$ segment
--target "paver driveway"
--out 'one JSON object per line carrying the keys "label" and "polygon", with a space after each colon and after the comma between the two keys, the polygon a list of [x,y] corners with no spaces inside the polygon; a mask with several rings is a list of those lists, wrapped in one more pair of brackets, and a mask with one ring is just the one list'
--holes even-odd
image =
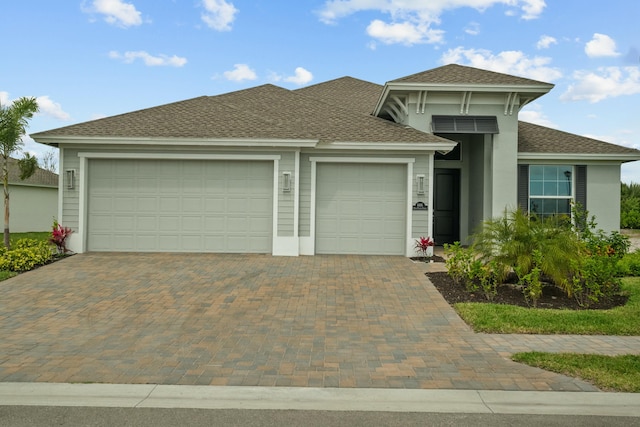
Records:
{"label": "paver driveway", "polygon": [[277,257],[262,255],[170,254],[79,254],[0,283],[0,381],[89,382],[230,385],[535,390],[596,390],[584,382],[517,364],[500,356],[481,335],[475,334],[463,323],[422,273],[424,268],[403,257],[347,256]]}

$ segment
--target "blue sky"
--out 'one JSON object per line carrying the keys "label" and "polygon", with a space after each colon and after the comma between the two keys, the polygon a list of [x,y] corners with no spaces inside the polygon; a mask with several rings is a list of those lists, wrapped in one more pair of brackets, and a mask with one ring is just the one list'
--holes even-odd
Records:
{"label": "blue sky", "polygon": [[[213,95],[269,83],[292,89],[348,75],[380,84],[452,62],[532,78],[555,84],[553,91],[520,111],[520,119],[640,149],[640,24],[640,3],[636,0],[370,0],[293,1],[289,0],[67,0],[60,2],[44,0],[20,0],[0,4],[0,39],[4,41],[0,66],[0,102],[4,105],[21,96],[37,96],[42,111],[32,120],[28,132],[36,132],[203,95]],[[623,165],[622,181],[640,183],[640,162]],[[25,149],[39,156],[52,149],[25,138]]]}

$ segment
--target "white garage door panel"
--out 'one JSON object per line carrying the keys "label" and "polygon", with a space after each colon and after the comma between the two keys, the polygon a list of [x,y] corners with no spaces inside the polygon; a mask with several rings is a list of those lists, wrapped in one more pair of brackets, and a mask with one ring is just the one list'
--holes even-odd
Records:
{"label": "white garage door panel", "polygon": [[272,244],[273,174],[273,163],[263,161],[137,160],[89,159],[88,228],[88,251],[101,251],[251,252],[270,253]]}
{"label": "white garage door panel", "polygon": [[377,164],[319,163],[317,167],[316,206],[316,253],[369,254],[384,254],[405,255],[406,216],[406,166],[397,164]]}

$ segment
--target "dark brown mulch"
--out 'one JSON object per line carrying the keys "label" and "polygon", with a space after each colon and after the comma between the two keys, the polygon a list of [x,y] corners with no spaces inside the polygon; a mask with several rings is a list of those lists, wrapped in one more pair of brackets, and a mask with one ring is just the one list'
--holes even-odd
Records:
{"label": "dark brown mulch", "polygon": [[[426,273],[427,276],[448,303],[452,305],[459,302],[472,302],[485,303],[490,302],[502,304],[507,304],[525,307],[532,307],[525,298],[523,292],[514,285],[506,284],[498,287],[498,292],[493,301],[488,301],[481,291],[472,293],[468,292],[462,285],[456,284],[446,272],[436,272],[434,273]],[[560,309],[583,310],[574,298],[567,297],[561,290],[554,286],[547,286],[543,288],[543,294],[536,307],[541,308]],[[612,308],[626,304],[628,297],[623,295],[615,295],[609,299],[602,299],[597,303],[590,305],[588,309],[599,309],[603,310]]]}

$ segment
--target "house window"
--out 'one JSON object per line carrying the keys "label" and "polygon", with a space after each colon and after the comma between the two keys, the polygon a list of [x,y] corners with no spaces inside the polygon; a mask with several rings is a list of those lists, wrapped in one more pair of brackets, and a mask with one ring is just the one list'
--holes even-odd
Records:
{"label": "house window", "polygon": [[574,198],[573,182],[574,172],[572,166],[564,165],[529,165],[529,212],[536,215],[541,218],[550,217],[556,215],[564,215],[571,216],[571,202]]}

